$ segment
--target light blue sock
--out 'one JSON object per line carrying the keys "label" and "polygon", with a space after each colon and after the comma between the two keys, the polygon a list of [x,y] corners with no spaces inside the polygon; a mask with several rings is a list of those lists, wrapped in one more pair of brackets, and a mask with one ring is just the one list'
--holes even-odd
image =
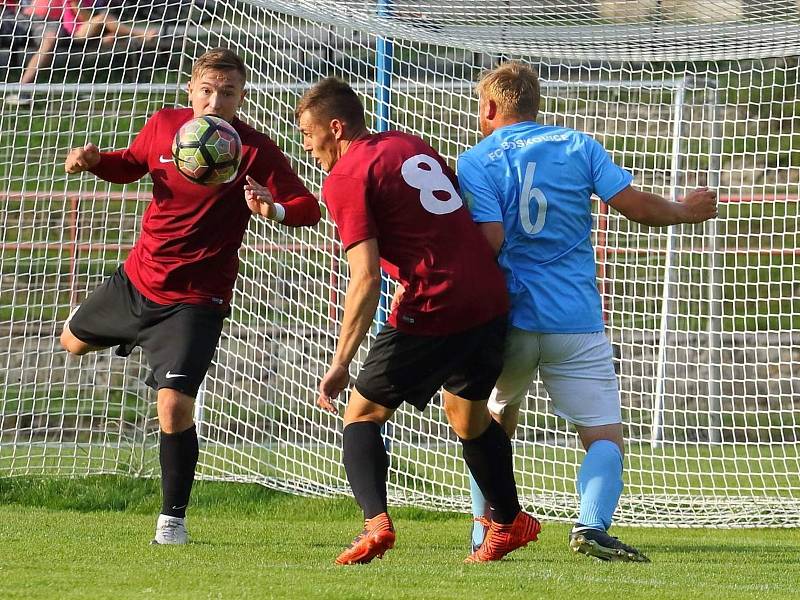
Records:
{"label": "light blue sock", "polygon": [[[472,510],[473,518],[483,517],[489,512],[486,500],[477,483],[471,473],[469,473],[470,487],[472,502]],[[473,523],[472,536],[473,544],[478,545],[483,544],[485,532],[484,527],[477,521]]]}
{"label": "light blue sock", "polygon": [[623,487],[622,475],[623,467],[623,460],[621,452],[616,444],[608,440],[598,440],[593,443],[587,452],[580,468],[577,480],[577,488],[580,499],[580,513],[578,522],[584,526],[605,530],[609,530]]}

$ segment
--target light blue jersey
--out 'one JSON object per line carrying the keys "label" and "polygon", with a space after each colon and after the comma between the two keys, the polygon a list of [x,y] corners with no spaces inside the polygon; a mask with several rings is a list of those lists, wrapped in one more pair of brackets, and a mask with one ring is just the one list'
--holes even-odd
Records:
{"label": "light blue jersey", "polygon": [[632,175],[614,164],[602,146],[588,135],[566,128],[543,125],[528,121],[500,128],[459,157],[458,177],[464,197],[476,222],[503,222],[505,238],[498,260],[505,273],[512,303],[511,325],[528,331],[546,333],[586,333],[602,331],[604,327],[600,295],[597,288],[595,257],[590,238],[592,221],[590,196],[594,193],[605,202],[631,184]]}

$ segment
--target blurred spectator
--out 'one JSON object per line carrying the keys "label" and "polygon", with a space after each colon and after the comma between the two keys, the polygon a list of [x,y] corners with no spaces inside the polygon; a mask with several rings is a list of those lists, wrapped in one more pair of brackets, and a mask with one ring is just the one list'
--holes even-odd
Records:
{"label": "blurred spectator", "polygon": [[102,46],[111,47],[117,38],[128,37],[141,40],[144,45],[154,43],[158,37],[158,31],[154,29],[145,29],[128,26],[122,23],[111,13],[107,10],[108,0],[66,0],[63,23],[68,32],[76,39],[88,39],[99,38]]}
{"label": "blurred spectator", "polygon": [[[46,68],[52,62],[53,52],[61,30],[61,19],[63,15],[63,0],[33,0],[30,4],[21,8],[19,13],[18,24],[30,41],[38,38],[39,44],[35,54],[29,59],[19,83],[31,83],[35,81],[36,75],[40,68]],[[26,105],[32,103],[32,93],[21,92],[17,94],[7,95],[4,99],[5,103],[11,105]]]}
{"label": "blurred spectator", "polygon": [[0,48],[11,48],[13,43],[16,26],[16,14],[18,6],[16,0],[0,0]]}
{"label": "blurred spectator", "polygon": [[[189,21],[190,17],[193,22],[205,23],[211,20],[218,13],[219,8],[215,0],[168,0],[161,9],[163,12],[163,21],[174,25],[178,25]],[[149,7],[142,5],[140,10],[157,10],[155,6]],[[120,0],[112,0],[112,2],[117,2]]]}
{"label": "blurred spectator", "polygon": [[[110,48],[118,38],[129,37],[140,40],[143,45],[155,44],[159,34],[154,30],[130,27],[122,23],[105,8],[109,0],[32,0],[29,4],[21,8],[20,12],[27,24],[27,34],[30,39],[39,39],[38,48],[27,64],[20,79],[21,84],[34,83],[40,70],[49,67],[52,62],[55,48],[60,39],[72,39],[84,41],[94,39],[99,40],[101,47]],[[33,92],[21,92],[5,96],[4,103],[13,106],[25,106],[33,103]]]}

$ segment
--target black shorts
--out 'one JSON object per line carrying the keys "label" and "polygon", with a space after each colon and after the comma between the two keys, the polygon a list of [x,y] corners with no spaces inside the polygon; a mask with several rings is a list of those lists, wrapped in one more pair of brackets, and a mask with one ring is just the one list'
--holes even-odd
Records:
{"label": "black shorts", "polygon": [[507,322],[507,314],[495,320],[460,333],[444,336],[422,336],[403,333],[388,324],[378,333],[355,383],[356,390],[368,400],[391,409],[397,409],[403,401],[423,411],[434,394],[442,387],[448,392],[468,400],[487,400],[502,369]]}
{"label": "black shorts", "polygon": [[121,267],[85,299],[68,324],[72,334],[84,343],[100,347],[118,346],[116,353],[120,356],[128,356],[137,345],[141,347],[152,371],[145,382],[154,389],[171,388],[194,398],[213,358],[225,319],[229,313],[229,308],[184,303],[165,305],[156,303],[144,297],[129,280]]}

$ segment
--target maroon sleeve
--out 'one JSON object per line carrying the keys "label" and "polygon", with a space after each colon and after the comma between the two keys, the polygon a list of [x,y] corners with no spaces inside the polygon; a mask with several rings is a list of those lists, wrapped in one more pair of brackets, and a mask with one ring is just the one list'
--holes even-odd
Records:
{"label": "maroon sleeve", "polygon": [[99,163],[89,171],[103,180],[118,184],[130,183],[142,178],[149,172],[148,154],[151,143],[155,135],[157,124],[158,112],[147,121],[128,149],[100,153],[101,158]]}
{"label": "maroon sleeve", "polygon": [[265,137],[265,142],[261,147],[251,172],[254,179],[268,188],[276,203],[281,204],[286,211],[282,223],[288,226],[312,226],[319,222],[321,215],[319,204],[314,195],[308,190],[294,171],[285,155],[272,141]]}
{"label": "maroon sleeve", "polygon": [[368,239],[377,237],[377,229],[369,207],[366,182],[361,179],[334,175],[327,177],[323,185],[323,198],[336,225],[343,245],[346,250],[357,243]]}

